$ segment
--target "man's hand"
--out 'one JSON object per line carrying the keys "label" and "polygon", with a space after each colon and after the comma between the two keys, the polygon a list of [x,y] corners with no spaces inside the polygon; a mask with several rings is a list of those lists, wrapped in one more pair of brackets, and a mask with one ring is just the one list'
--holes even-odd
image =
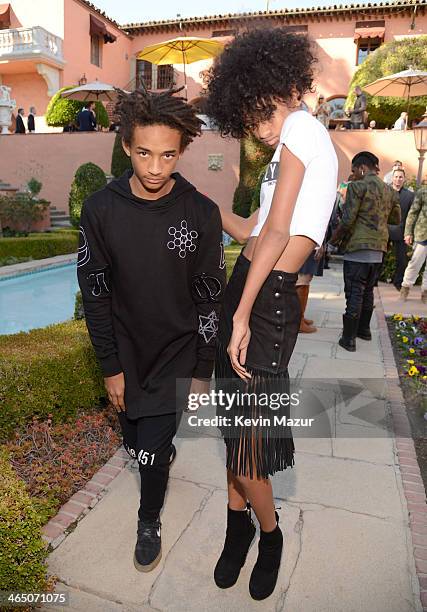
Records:
{"label": "man's hand", "polygon": [[188,404],[187,412],[197,411],[199,407],[198,396],[202,394],[207,394],[210,389],[210,380],[202,379],[192,378],[190,387],[189,396],[191,395],[191,403],[192,407],[190,409],[190,401]]}
{"label": "man's hand", "polygon": [[410,235],[408,235],[404,237],[404,240],[407,245],[412,245],[413,241],[413,237]]}
{"label": "man's hand", "polygon": [[124,373],[122,372],[118,374],[110,377],[105,377],[104,380],[105,385],[108,395],[110,401],[118,412],[125,411],[124,397],[125,387],[125,382]]}

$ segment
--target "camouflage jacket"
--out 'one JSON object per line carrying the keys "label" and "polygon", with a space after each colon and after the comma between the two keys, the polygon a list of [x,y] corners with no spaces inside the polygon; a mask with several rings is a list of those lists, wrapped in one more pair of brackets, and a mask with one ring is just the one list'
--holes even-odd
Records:
{"label": "camouflage jacket", "polygon": [[412,236],[415,242],[421,242],[427,240],[427,186],[423,186],[416,192],[414,200],[407,217],[404,234],[406,236],[408,235]]}
{"label": "camouflage jacket", "polygon": [[371,171],[363,179],[350,182],[347,189],[346,199],[342,211],[342,220],[332,236],[331,243],[339,246],[342,252],[350,252],[362,249],[367,249],[387,251],[388,237],[388,223],[400,224],[401,212],[399,198],[397,192],[383,182],[375,173]]}

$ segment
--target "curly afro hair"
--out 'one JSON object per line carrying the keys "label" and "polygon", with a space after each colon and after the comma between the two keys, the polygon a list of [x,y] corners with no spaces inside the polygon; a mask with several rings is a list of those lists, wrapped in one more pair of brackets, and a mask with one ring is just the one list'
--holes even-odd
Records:
{"label": "curly afro hair", "polygon": [[283,28],[264,28],[249,31],[237,36],[216,59],[208,74],[208,97],[205,109],[206,114],[211,117],[223,136],[229,135],[235,138],[242,138],[250,132],[250,127],[270,118],[276,108],[275,101],[281,100],[285,102],[291,99],[292,93],[296,88],[300,99],[307,91],[313,91],[314,64],[317,60],[313,54],[311,41],[306,36],[289,33]]}
{"label": "curly afro hair", "polygon": [[184,98],[175,95],[183,89],[172,89],[159,93],[149,92],[144,89],[137,89],[131,93],[127,93],[121,90],[118,91],[118,98],[114,112],[118,119],[120,133],[127,144],[131,142],[135,126],[160,125],[165,125],[177,130],[181,133],[181,150],[185,149],[195,137],[201,135],[201,126],[204,122],[196,115],[196,109],[188,104]]}

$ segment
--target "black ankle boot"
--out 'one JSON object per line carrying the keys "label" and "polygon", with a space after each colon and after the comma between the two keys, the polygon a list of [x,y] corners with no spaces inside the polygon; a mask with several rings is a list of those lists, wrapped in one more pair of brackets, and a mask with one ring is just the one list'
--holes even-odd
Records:
{"label": "black ankle boot", "polygon": [[260,535],[258,557],[250,578],[249,587],[249,591],[252,598],[256,600],[262,600],[270,596],[274,591],[276,584],[280,565],[283,546],[283,536],[278,524],[279,518],[276,511],[276,518],[277,524],[275,529],[271,532],[265,532],[261,530]]}
{"label": "black ankle boot", "polygon": [[239,577],[240,571],[244,564],[251,543],[255,535],[256,529],[251,517],[250,505],[247,503],[247,509],[242,511],[235,511],[227,507],[227,526],[225,542],[223,550],[214,570],[214,579],[217,586],[224,589],[233,586]]}
{"label": "black ankle boot", "polygon": [[356,351],[356,344],[355,340],[359,323],[359,319],[352,317],[348,315],[344,314],[343,317],[343,330],[342,335],[338,342],[340,346],[348,351],[352,352]]}
{"label": "black ankle boot", "polygon": [[373,309],[368,310],[362,310],[360,315],[358,327],[356,336],[368,341],[372,339],[370,328],[370,323],[373,311]]}

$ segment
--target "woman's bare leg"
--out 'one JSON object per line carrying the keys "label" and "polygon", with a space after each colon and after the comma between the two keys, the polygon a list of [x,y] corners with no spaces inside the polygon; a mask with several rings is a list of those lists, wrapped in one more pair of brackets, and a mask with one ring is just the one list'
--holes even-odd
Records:
{"label": "woman's bare leg", "polygon": [[271,481],[268,479],[253,479],[243,476],[234,477],[238,482],[251,505],[256,515],[261,527],[262,531],[267,532],[273,531],[276,527],[275,509]]}
{"label": "woman's bare leg", "polygon": [[246,509],[247,503],[247,498],[245,492],[243,488],[237,479],[231,471],[227,469],[228,500],[228,505],[231,510],[242,510]]}

